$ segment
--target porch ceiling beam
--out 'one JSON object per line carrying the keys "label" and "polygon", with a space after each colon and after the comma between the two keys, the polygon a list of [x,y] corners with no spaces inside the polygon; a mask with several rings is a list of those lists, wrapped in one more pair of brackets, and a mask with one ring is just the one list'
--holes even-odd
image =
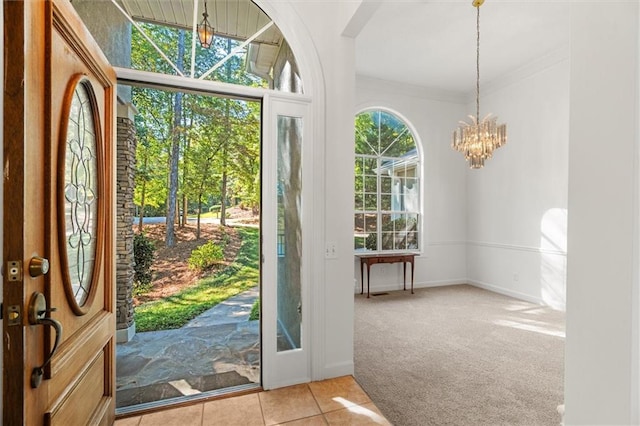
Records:
{"label": "porch ceiling beam", "polygon": [[275,24],[271,21],[264,26],[254,34],[241,44],[232,50],[227,56],[222,59],[217,63],[209,70],[199,77],[200,80],[204,79],[220,67],[236,54],[243,49],[250,43],[258,37],[272,26]]}
{"label": "porch ceiling beam", "polygon": [[162,57],[180,76],[184,77],[184,74],[182,72],[167,56],[155,43],[147,34],[129,14],[118,4],[116,0],[110,0],[115,6],[131,23],[141,34],[154,48]]}

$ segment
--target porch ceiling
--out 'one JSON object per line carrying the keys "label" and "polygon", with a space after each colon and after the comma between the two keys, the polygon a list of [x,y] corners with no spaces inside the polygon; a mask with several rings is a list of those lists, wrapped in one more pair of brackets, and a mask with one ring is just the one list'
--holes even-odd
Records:
{"label": "porch ceiling", "polygon": [[[246,40],[271,21],[270,18],[257,6],[250,0],[206,0],[209,18],[208,18],[216,34],[242,41]],[[204,9],[204,0],[120,0],[123,7],[132,18],[139,21],[171,26],[192,30],[193,27],[194,7],[197,7],[197,24],[201,22]],[[254,43],[276,46],[280,46],[283,37],[279,29],[274,25],[254,40]]]}

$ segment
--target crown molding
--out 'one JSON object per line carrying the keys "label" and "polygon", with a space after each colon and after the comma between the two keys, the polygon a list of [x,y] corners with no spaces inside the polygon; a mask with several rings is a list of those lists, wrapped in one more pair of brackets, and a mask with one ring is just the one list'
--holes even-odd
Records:
{"label": "crown molding", "polygon": [[[398,81],[382,79],[364,74],[356,74],[356,85],[361,88],[387,92],[412,97],[463,104],[467,104],[475,101],[475,91],[458,91],[446,90],[433,87],[411,84]],[[482,84],[481,91],[481,96],[485,96],[503,89],[522,80],[537,74],[559,63],[570,60],[570,46],[566,44],[549,53],[513,70],[509,71],[490,81]]]}
{"label": "crown molding", "polygon": [[[513,70],[509,71],[498,77],[481,85],[481,96],[489,95],[493,93],[501,90],[513,84],[535,75],[552,67],[564,61],[568,61],[570,57],[570,46],[566,44],[524,65]],[[475,102],[475,91],[467,92],[465,102],[468,103]]]}

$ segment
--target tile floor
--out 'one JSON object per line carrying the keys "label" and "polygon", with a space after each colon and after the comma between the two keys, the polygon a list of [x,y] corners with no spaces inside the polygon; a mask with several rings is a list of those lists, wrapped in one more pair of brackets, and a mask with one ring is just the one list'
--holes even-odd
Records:
{"label": "tile floor", "polygon": [[216,425],[227,426],[240,425],[244,426],[255,425],[269,426],[274,425],[310,425],[390,425],[351,375],[338,378],[287,387],[279,389],[201,403],[185,407],[178,408],[117,420],[114,426],[153,426],[161,424],[165,426],[211,426]]}

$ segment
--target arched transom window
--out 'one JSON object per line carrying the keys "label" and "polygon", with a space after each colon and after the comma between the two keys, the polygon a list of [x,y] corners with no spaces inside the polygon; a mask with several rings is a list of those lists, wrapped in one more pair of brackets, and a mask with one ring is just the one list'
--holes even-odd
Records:
{"label": "arched transom window", "polygon": [[411,251],[419,251],[420,197],[420,163],[416,141],[412,133],[403,120],[391,113],[378,109],[364,111],[356,116],[355,125],[355,208],[354,245],[357,252],[367,251],[378,252]]}

